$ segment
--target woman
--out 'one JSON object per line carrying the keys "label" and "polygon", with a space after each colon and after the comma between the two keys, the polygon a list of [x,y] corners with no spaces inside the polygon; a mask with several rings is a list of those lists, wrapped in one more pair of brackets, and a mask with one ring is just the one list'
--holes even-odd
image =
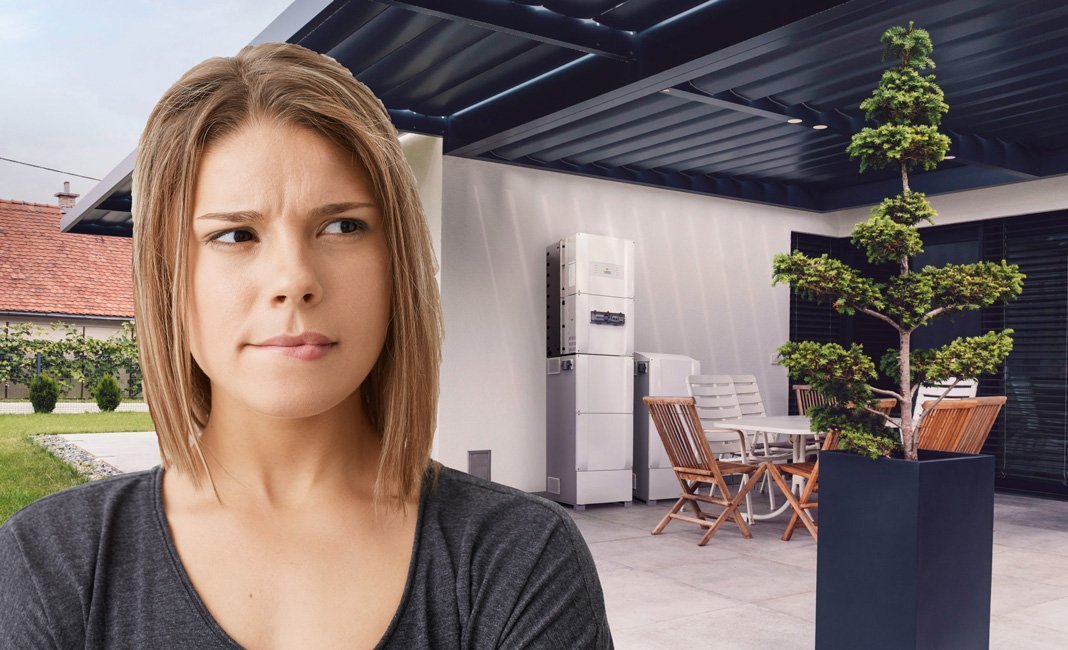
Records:
{"label": "woman", "polygon": [[22,509],[0,529],[0,636],[4,647],[554,647],[612,647],[601,588],[587,547],[564,509],[547,501],[440,466],[428,458],[435,426],[441,323],[431,246],[412,175],[384,106],[333,59],[287,43],[245,47],[235,58],[211,58],[188,71],[158,102],[141,137],[134,173],[134,275],[136,326],[145,394],[159,437],[162,465],[57,492]]}

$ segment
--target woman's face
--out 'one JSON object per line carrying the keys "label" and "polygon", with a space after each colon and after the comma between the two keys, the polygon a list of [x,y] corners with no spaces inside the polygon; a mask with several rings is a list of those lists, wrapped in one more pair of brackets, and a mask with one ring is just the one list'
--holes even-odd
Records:
{"label": "woman's face", "polygon": [[[221,400],[274,417],[295,418],[319,414],[353,395],[370,372],[385,342],[390,312],[391,272],[384,228],[368,175],[346,152],[310,129],[264,121],[251,123],[213,144],[203,153],[196,182],[189,253],[188,306],[191,354],[212,383],[213,412]],[[330,344],[281,347],[259,345],[274,337],[315,332],[324,335]]]}

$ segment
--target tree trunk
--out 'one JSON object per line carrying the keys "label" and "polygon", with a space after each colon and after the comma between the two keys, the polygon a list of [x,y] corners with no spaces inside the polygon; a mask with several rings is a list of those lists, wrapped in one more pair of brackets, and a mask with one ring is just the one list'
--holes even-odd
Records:
{"label": "tree trunk", "polygon": [[[903,398],[901,406],[901,432],[905,458],[909,460],[917,460],[916,432],[912,420],[912,397],[910,371],[910,343],[911,331],[900,330],[899,362],[900,372],[899,379],[900,393]],[[902,159],[900,168],[903,190],[903,196],[908,197],[910,192],[906,162]],[[909,261],[907,256],[903,255],[900,259],[899,273],[903,276],[909,274]]]}
{"label": "tree trunk", "polygon": [[917,460],[917,454],[915,441],[916,433],[913,426],[912,417],[912,408],[913,402],[910,377],[910,342],[911,332],[903,331],[899,333],[900,341],[900,354],[899,358],[900,366],[900,392],[903,399],[901,405],[901,425],[902,441],[904,446],[905,458],[909,460]]}

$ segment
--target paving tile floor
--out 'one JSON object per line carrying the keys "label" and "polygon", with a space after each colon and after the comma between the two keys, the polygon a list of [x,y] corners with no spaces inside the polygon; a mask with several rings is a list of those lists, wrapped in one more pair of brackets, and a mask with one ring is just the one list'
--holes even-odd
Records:
{"label": "paving tile floor", "polygon": [[[619,649],[690,648],[812,648],[814,644],[816,544],[804,529],[798,531],[789,543],[779,540],[789,515],[753,524],[753,539],[744,539],[733,525],[725,524],[705,547],[695,545],[702,534],[696,526],[675,520],[657,537],[649,533],[672,504],[666,500],[652,506],[636,501],[629,508],[618,504],[590,505],[582,512],[567,508],[590,547],[604,590],[607,610],[615,644]],[[991,616],[991,649],[1068,649],[1068,502],[999,492],[995,498],[995,519]],[[124,471],[136,471],[159,463],[155,432],[67,434],[62,437]],[[768,504],[762,497],[754,502],[758,512]]]}
{"label": "paving tile floor", "polygon": [[[670,507],[670,501],[648,506],[637,501],[630,507],[614,504],[588,506],[583,512],[568,509],[591,549],[605,593],[606,607],[617,649],[754,648],[801,649],[814,648],[815,624],[816,544],[801,528],[789,543],[780,540],[788,515],[752,525],[753,538],[747,540],[727,522],[704,548],[696,545],[702,534],[695,525],[675,520],[657,537],[649,533]],[[992,576],[991,649],[1068,649],[1068,502],[999,492],[995,497],[995,525]]]}

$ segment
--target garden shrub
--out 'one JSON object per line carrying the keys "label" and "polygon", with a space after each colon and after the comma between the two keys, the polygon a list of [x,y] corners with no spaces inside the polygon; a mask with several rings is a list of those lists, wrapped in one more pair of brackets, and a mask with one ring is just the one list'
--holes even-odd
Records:
{"label": "garden shrub", "polygon": [[108,412],[113,411],[118,407],[122,400],[120,387],[116,379],[111,374],[104,374],[96,386],[93,392],[96,402],[100,410]]}
{"label": "garden shrub", "polygon": [[56,381],[46,373],[42,373],[29,383],[30,392],[30,399],[35,413],[50,413],[54,410],[59,394],[59,387]]}

